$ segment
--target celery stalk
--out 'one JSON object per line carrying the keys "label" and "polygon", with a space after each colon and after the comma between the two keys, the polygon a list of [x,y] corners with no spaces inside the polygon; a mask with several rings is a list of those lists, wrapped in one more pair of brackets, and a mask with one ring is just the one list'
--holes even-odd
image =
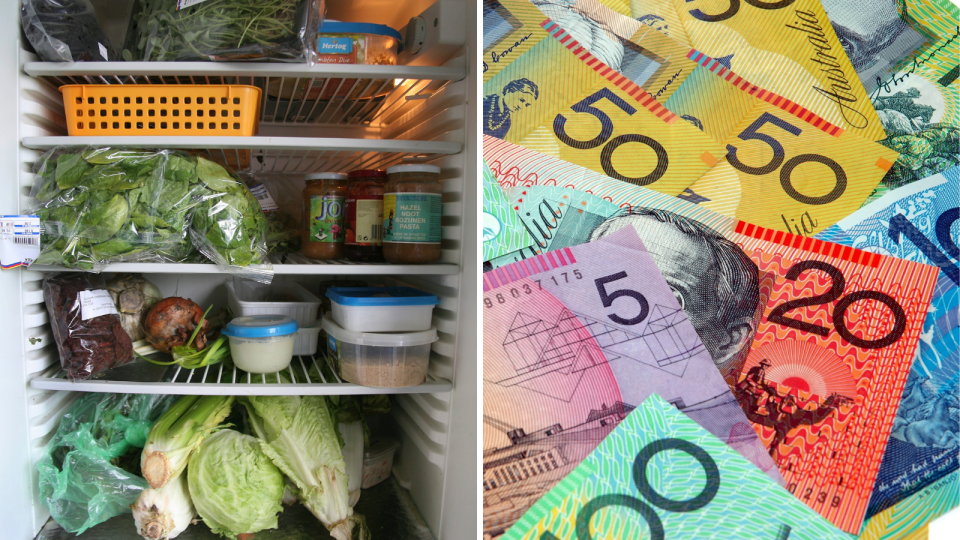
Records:
{"label": "celery stalk", "polygon": [[206,437],[219,429],[219,425],[228,415],[234,400],[233,396],[184,396],[157,421],[151,430],[141,456],[141,468],[144,477],[152,488],[159,489],[182,472],[186,466],[190,455]]}

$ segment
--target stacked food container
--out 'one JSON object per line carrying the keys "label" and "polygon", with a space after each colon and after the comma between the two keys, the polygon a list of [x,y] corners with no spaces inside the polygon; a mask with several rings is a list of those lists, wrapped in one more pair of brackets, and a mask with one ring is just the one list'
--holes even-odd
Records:
{"label": "stacked food container", "polygon": [[431,326],[433,307],[440,302],[436,296],[408,287],[366,287],[344,288],[334,287],[327,290],[326,295],[331,301],[332,310],[323,316],[321,325],[328,335],[327,344],[328,356],[343,380],[366,386],[397,388],[420,384],[426,380],[431,344],[438,340],[436,328]]}

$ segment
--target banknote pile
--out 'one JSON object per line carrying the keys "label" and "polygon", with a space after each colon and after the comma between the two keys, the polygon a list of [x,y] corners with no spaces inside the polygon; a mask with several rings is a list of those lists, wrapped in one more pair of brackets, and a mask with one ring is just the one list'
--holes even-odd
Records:
{"label": "banknote pile", "polygon": [[927,523],[960,504],[960,292],[960,30],[957,6],[948,0],[483,0],[483,538],[544,540],[630,539],[913,540],[927,538]]}

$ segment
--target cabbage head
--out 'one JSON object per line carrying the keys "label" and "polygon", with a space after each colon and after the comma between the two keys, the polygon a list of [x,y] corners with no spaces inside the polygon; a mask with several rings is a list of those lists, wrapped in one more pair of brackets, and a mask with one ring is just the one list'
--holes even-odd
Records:
{"label": "cabbage head", "polygon": [[264,452],[258,439],[232,430],[222,430],[205,439],[190,459],[187,473],[190,494],[197,512],[212,531],[232,539],[242,534],[277,528],[278,522],[277,515],[282,509],[281,500],[284,494],[285,484],[281,472]]}

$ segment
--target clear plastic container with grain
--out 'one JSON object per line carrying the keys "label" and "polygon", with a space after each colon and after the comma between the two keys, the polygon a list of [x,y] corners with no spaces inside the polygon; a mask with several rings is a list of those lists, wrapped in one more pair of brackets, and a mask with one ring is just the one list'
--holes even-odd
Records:
{"label": "clear plastic container with grain", "polygon": [[431,344],[438,339],[436,328],[421,332],[399,333],[375,333],[353,332],[345,330],[333,321],[331,314],[323,316],[321,325],[328,335],[328,357],[342,379],[359,385],[375,387],[394,388],[418,385],[424,382],[427,374]]}

